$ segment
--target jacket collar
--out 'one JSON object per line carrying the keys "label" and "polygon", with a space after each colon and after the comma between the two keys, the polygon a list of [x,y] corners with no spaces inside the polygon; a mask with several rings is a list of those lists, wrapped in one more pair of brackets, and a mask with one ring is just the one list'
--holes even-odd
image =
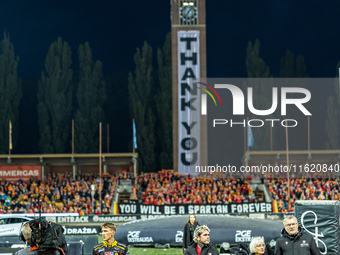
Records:
{"label": "jacket collar", "polygon": [[116,246],[117,242],[118,241],[113,241],[112,245],[111,246],[108,242],[104,241],[103,244],[105,247],[112,247]]}

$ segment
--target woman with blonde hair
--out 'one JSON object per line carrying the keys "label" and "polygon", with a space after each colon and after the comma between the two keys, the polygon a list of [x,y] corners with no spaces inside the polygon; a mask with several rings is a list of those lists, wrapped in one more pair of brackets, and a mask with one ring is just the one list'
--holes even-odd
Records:
{"label": "woman with blonde hair", "polygon": [[252,255],[261,255],[265,254],[265,245],[264,240],[260,237],[255,237],[257,238],[253,238],[249,246],[251,254]]}
{"label": "woman with blonde hair", "polygon": [[188,221],[185,225],[184,229],[183,244],[183,252],[187,249],[191,242],[193,242],[194,234],[195,229],[199,226],[195,214],[190,214],[189,217]]}

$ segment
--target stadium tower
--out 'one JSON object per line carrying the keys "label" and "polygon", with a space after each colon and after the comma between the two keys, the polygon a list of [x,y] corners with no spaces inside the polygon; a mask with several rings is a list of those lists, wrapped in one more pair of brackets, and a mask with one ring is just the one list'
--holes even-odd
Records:
{"label": "stadium tower", "polygon": [[201,165],[207,165],[208,158],[207,151],[207,120],[206,115],[201,116],[200,111],[200,95],[201,91],[193,81],[195,79],[206,78],[206,49],[205,0],[171,0],[172,64],[172,71],[173,127],[173,168],[180,173],[190,174],[190,166]]}

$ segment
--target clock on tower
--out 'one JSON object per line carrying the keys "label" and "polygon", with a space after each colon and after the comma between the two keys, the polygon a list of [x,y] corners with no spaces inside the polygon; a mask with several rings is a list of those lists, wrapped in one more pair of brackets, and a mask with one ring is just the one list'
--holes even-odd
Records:
{"label": "clock on tower", "polygon": [[180,0],[179,3],[179,13],[180,25],[188,26],[197,25],[198,11],[197,4],[197,0]]}

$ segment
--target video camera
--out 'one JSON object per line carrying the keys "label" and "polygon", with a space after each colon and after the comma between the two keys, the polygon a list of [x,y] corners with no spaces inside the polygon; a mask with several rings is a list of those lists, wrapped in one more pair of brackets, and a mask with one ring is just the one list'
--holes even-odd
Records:
{"label": "video camera", "polygon": [[29,221],[29,225],[32,231],[31,241],[31,245],[30,250],[32,251],[36,250],[39,251],[54,250],[58,250],[62,255],[66,255],[68,250],[66,240],[64,234],[64,229],[58,224],[52,222],[48,222],[46,219],[42,219],[41,214],[41,210],[40,199],[39,202],[39,218]]}

